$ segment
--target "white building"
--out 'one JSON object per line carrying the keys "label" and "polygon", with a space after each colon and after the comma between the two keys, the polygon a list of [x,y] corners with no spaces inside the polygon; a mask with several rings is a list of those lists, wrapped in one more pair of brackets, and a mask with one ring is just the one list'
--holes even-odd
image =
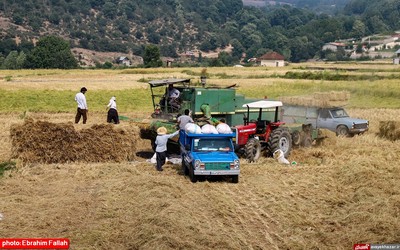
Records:
{"label": "white building", "polygon": [[267,53],[258,58],[257,57],[257,62],[258,62],[260,66],[275,67],[281,67],[285,66],[284,57],[284,56],[276,52],[270,52],[268,53]]}

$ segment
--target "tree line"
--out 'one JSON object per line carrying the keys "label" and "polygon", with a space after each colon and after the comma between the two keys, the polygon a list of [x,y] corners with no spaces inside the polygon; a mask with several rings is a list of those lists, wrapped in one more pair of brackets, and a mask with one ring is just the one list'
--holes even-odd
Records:
{"label": "tree line", "polygon": [[[296,8],[289,5],[269,6],[261,8],[243,6],[242,0],[204,0],[200,1],[178,0],[133,1],[127,0],[48,0],[42,1],[26,0],[19,3],[9,0],[5,0],[0,6],[0,13],[9,18],[16,25],[3,32],[0,48],[5,62],[11,51],[17,51],[18,55],[13,52],[8,61],[12,61],[17,57],[19,62],[25,57],[29,58],[27,51],[33,49],[29,42],[39,34],[51,35],[54,31],[67,39],[71,47],[80,47],[97,51],[132,52],[137,55],[144,55],[147,45],[155,45],[159,50],[161,56],[177,58],[179,53],[196,49],[206,52],[232,45],[234,49],[230,55],[222,54],[219,60],[206,62],[217,65],[227,63],[234,64],[247,59],[260,56],[269,51],[280,52],[288,61],[297,62],[323,55],[321,49],[323,44],[340,39],[352,39],[356,40],[368,35],[382,33],[388,34],[400,28],[398,18],[400,14],[400,1],[384,0],[380,1],[366,0],[350,0],[348,4],[334,15],[321,14],[305,9]],[[15,36],[23,39],[19,45],[15,44]],[[25,27],[27,31],[15,27]],[[199,58],[197,62],[201,63],[203,59]],[[313,4],[310,0],[306,4]]]}

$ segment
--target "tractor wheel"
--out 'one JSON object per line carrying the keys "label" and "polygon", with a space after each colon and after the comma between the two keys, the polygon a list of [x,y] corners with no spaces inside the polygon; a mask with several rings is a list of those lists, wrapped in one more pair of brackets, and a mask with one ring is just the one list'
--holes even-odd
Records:
{"label": "tractor wheel", "polygon": [[190,175],[189,174],[189,170],[184,160],[184,158],[182,155],[182,172],[184,176]]}
{"label": "tractor wheel", "polygon": [[196,183],[197,181],[197,177],[198,176],[194,175],[194,170],[192,166],[190,166],[189,172],[189,176],[192,183]]}
{"label": "tractor wheel", "polygon": [[254,138],[250,138],[247,142],[245,146],[245,157],[249,162],[253,162],[257,161],[261,154],[261,146],[260,141]]}
{"label": "tractor wheel", "polygon": [[273,154],[276,150],[281,149],[284,154],[284,155],[286,159],[289,155],[291,151],[292,142],[291,140],[291,136],[288,130],[282,128],[278,128],[272,131],[268,141],[268,148],[270,156],[273,156]]}
{"label": "tractor wheel", "polygon": [[291,135],[292,141],[292,145],[295,146],[300,146],[301,140],[301,135],[299,131],[298,130],[294,130],[296,131],[293,131]]}
{"label": "tractor wheel", "polygon": [[344,125],[339,125],[336,130],[336,135],[339,136],[347,137],[349,136],[349,132],[348,128]]}
{"label": "tractor wheel", "polygon": [[302,143],[301,143],[303,147],[309,148],[312,147],[312,143],[313,141],[311,137],[311,135],[305,135],[305,137],[303,139]]}

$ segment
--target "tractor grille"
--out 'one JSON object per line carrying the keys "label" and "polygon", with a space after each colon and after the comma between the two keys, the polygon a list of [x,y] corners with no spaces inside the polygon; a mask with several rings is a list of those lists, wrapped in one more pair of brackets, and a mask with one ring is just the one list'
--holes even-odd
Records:
{"label": "tractor grille", "polygon": [[219,163],[205,163],[205,169],[208,170],[229,170],[230,168],[230,162],[221,162]]}
{"label": "tractor grille", "polygon": [[367,129],[368,128],[368,124],[366,123],[360,123],[358,124],[354,124],[354,129]]}

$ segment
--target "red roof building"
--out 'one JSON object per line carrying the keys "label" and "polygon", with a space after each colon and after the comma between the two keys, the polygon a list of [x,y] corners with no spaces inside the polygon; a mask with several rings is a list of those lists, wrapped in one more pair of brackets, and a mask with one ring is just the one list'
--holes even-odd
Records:
{"label": "red roof building", "polygon": [[258,58],[257,57],[257,61],[260,65],[261,66],[280,67],[284,66],[284,60],[285,60],[284,56],[276,52],[270,52],[268,53],[267,53]]}

